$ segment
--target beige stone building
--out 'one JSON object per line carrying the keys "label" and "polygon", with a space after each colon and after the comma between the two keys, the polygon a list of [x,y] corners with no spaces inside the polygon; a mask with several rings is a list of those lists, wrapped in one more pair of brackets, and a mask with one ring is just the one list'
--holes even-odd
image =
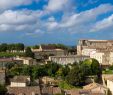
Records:
{"label": "beige stone building", "polygon": [[112,95],[113,95],[113,74],[104,74],[103,76],[102,74],[103,85],[105,86],[111,91]]}
{"label": "beige stone building", "polygon": [[75,62],[85,61],[83,60],[91,58],[88,56],[74,55],[69,55],[67,56],[51,56],[49,57],[49,61],[52,61],[57,63],[60,64],[64,65],[69,64],[73,64]]}
{"label": "beige stone building", "polygon": [[25,87],[29,85],[30,83],[30,77],[28,76],[16,76],[12,79],[11,80],[10,87]]}
{"label": "beige stone building", "polygon": [[112,65],[113,63],[113,40],[79,40],[77,47],[77,54],[79,55],[83,55],[90,56],[90,58],[94,58],[98,60],[101,65]]}
{"label": "beige stone building", "polygon": [[22,62],[22,64],[31,65],[32,65],[36,64],[36,60],[30,57],[17,57],[13,60],[17,60]]}
{"label": "beige stone building", "polygon": [[55,46],[44,45],[40,45],[39,48],[40,49],[32,49],[32,50],[35,54],[37,56],[41,54],[42,56],[43,54],[50,55],[64,55],[65,53],[65,51],[63,49],[55,47]]}

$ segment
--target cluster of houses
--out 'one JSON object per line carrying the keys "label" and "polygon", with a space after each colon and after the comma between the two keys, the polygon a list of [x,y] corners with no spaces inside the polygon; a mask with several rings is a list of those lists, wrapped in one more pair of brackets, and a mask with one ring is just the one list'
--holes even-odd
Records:
{"label": "cluster of houses", "polygon": [[[113,76],[111,75],[104,75],[102,76],[103,78],[103,85],[99,84],[94,82],[87,85],[82,88],[84,89],[75,89],[67,90],[63,90],[58,87],[51,86],[49,87],[43,87],[43,88],[38,84],[40,84],[39,80],[34,81],[36,82],[36,85],[34,86],[30,86],[30,81],[31,83],[30,76],[15,76],[14,78],[10,79],[10,85],[7,87],[8,91],[8,95],[52,95],[59,94],[63,92],[66,94],[64,95],[107,95],[108,91],[108,89],[110,90],[113,95]],[[44,77],[40,80],[45,84],[51,83],[50,84],[57,82],[57,80],[47,77]],[[4,70],[0,72],[1,77],[0,78],[3,78],[0,80],[5,80],[5,70]],[[4,81],[0,81],[1,83],[5,83]]]}
{"label": "cluster of houses", "polygon": [[[113,51],[112,49],[113,45],[113,41],[103,40],[79,40],[79,44],[77,46],[77,54],[74,52],[70,53],[65,50],[51,46],[39,46],[39,49],[32,49],[32,53],[33,51],[35,55],[35,59],[28,57],[23,57],[5,58],[0,58],[0,68],[2,65],[2,68],[0,70],[0,84],[5,84],[6,72],[5,68],[4,68],[6,63],[16,62],[18,64],[34,65],[38,64],[37,60],[42,59],[47,63],[48,61],[52,61],[56,63],[64,65],[68,64],[72,64],[75,62],[84,61],[85,59],[94,58],[98,60],[101,65],[113,65]],[[40,80],[36,81],[36,85],[34,86],[30,86],[31,80],[30,81],[30,76],[15,76],[14,78],[10,79],[10,85],[7,87],[9,95],[53,95],[63,93],[65,93],[65,95],[107,95],[108,91],[110,90],[112,94],[113,95],[113,77],[112,73],[111,75],[105,74],[107,75],[102,75],[103,84],[100,84],[93,82],[83,87],[83,89],[75,89],[67,90],[61,89],[58,87],[53,86],[47,87],[41,87]],[[41,81],[44,84],[50,83],[52,85],[56,83],[57,81],[57,80],[49,78],[50,77],[43,77],[41,80]],[[44,59],[44,56],[42,55],[47,55],[48,57]]]}

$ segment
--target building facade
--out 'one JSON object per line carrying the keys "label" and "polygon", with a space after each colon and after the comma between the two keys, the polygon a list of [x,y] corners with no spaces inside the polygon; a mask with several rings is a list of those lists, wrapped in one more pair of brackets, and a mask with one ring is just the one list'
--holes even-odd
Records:
{"label": "building facade", "polygon": [[72,63],[77,62],[84,61],[86,59],[87,59],[91,58],[89,56],[85,56],[73,55],[72,56],[70,55],[68,56],[51,56],[49,57],[49,61],[52,61],[57,63],[60,64],[64,65],[69,64],[74,64]]}
{"label": "building facade", "polygon": [[113,65],[113,40],[80,40],[78,41],[77,50],[77,55],[83,55],[90,56],[90,58],[94,58],[98,60],[101,65]]}

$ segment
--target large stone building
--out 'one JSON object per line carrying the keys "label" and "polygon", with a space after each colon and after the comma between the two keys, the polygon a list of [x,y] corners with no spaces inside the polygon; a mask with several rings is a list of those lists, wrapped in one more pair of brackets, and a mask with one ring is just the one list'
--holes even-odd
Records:
{"label": "large stone building", "polygon": [[98,60],[101,65],[112,65],[113,63],[113,40],[79,40],[77,47],[77,54],[79,55],[83,55],[90,56],[90,58],[94,58]]}
{"label": "large stone building", "polygon": [[33,49],[31,50],[35,53],[41,54],[40,53],[42,54],[53,55],[64,55],[64,53],[65,53],[63,49],[55,47],[55,46],[44,45],[40,45],[39,48],[40,49]]}
{"label": "large stone building", "polygon": [[67,56],[51,56],[50,55],[49,60],[57,63],[60,64],[64,65],[69,64],[74,64],[72,63],[77,62],[84,61],[86,59],[87,59],[91,58],[88,56],[74,55],[69,55]]}

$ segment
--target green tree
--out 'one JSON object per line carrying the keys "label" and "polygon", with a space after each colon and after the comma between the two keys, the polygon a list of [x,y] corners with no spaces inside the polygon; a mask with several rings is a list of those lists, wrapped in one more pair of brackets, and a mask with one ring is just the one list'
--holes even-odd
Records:
{"label": "green tree", "polygon": [[101,74],[101,70],[99,62],[95,59],[92,59],[91,70],[92,70],[92,74],[95,75],[100,76]]}
{"label": "green tree", "polygon": [[0,45],[0,52],[6,52],[7,48],[7,44],[5,43],[4,43]]}
{"label": "green tree", "polygon": [[82,69],[78,63],[77,65],[73,65],[75,66],[70,70],[69,74],[68,74],[66,79],[68,83],[74,86],[82,86],[84,84],[85,80],[85,75]]}
{"label": "green tree", "polygon": [[101,68],[99,62],[95,59],[85,59],[87,60],[83,61],[83,65],[82,63],[83,69],[86,75],[95,75],[100,76],[101,74]]}
{"label": "green tree", "polygon": [[0,95],[6,95],[7,91],[7,89],[4,85],[0,85]]}
{"label": "green tree", "polygon": [[25,51],[25,55],[26,57],[30,57],[34,58],[34,53],[32,52],[30,47],[27,47]]}

